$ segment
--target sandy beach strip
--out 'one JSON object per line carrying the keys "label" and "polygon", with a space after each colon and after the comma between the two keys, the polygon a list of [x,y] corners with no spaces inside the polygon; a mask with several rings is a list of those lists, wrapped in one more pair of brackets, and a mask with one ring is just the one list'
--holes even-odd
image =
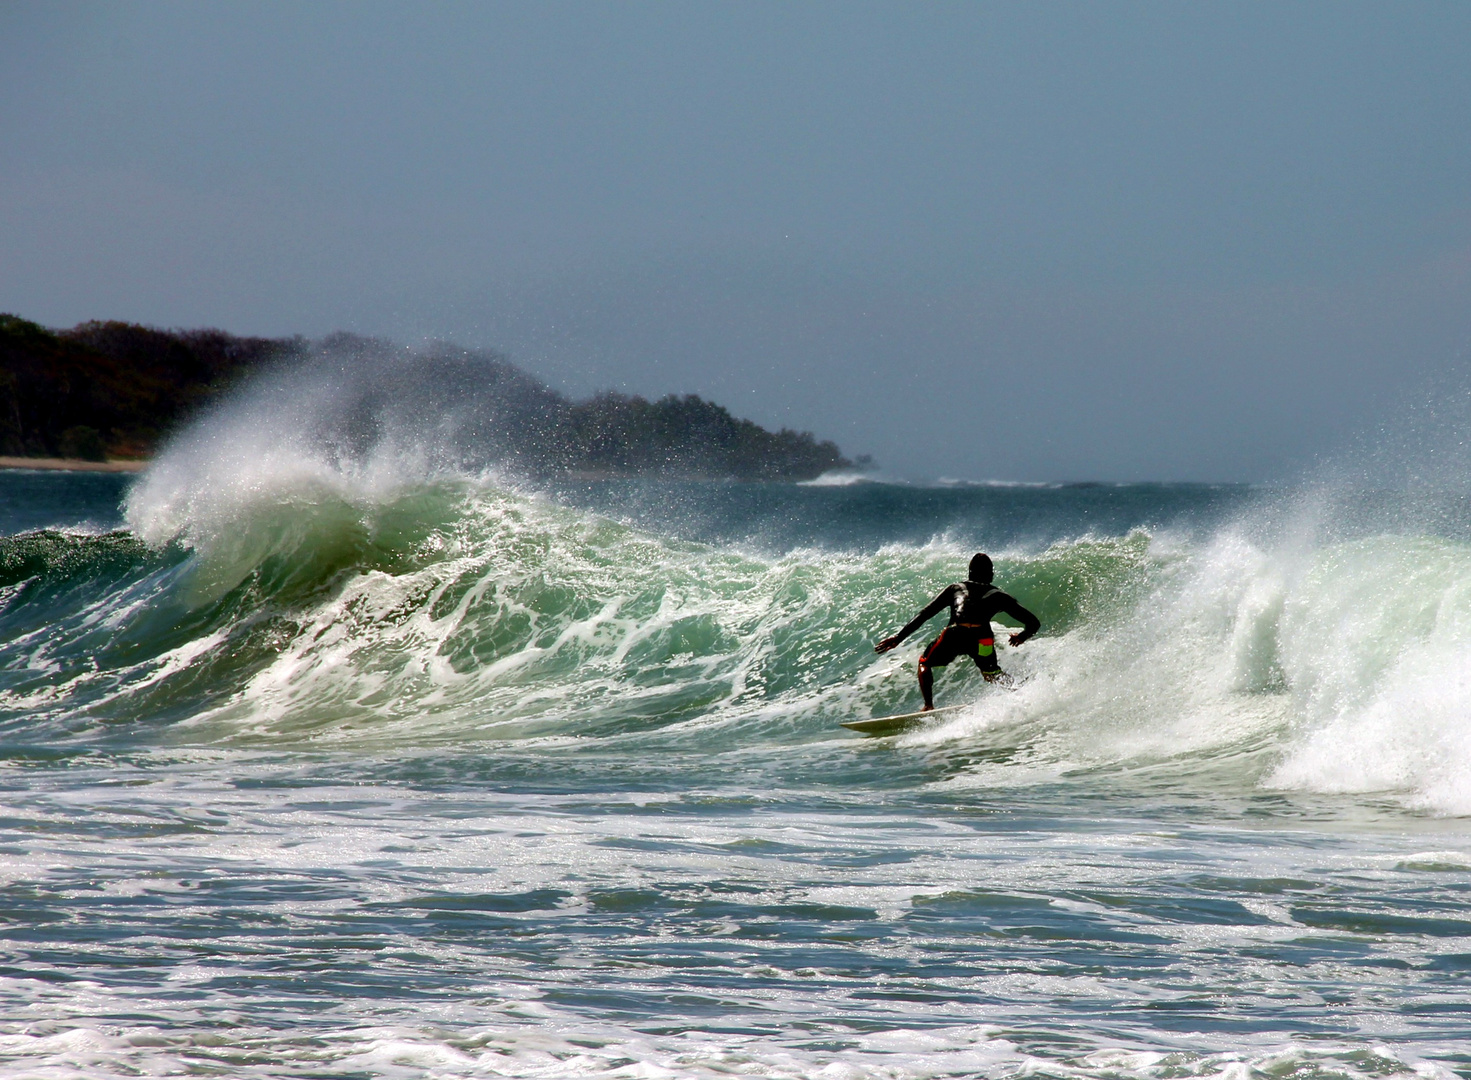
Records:
{"label": "sandy beach strip", "polygon": [[140,459],[121,459],[98,462],[79,459],[0,456],[0,469],[56,470],[90,472],[128,473],[141,472],[150,462]]}

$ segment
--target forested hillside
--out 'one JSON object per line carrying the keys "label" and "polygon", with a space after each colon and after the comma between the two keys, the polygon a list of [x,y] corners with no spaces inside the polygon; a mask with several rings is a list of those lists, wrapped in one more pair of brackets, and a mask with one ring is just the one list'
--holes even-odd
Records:
{"label": "forested hillside", "polygon": [[[163,330],[119,322],[86,322],[70,330],[54,331],[13,315],[0,315],[0,455],[39,457],[57,456],[93,460],[146,457],[202,407],[248,376],[270,379],[272,364],[284,371],[318,347],[304,340],[239,337],[217,330]],[[497,446],[514,464],[537,475],[636,475],[753,480],[802,480],[851,465],[834,443],[792,430],[769,431],[695,395],[670,395],[656,401],[610,392],[576,403],[494,354],[454,350],[452,363],[442,352],[423,357],[423,378],[434,378],[451,362],[457,378],[472,374],[509,387],[518,406],[515,445]],[[358,341],[381,349],[385,344],[336,334],[322,345],[342,353]]]}

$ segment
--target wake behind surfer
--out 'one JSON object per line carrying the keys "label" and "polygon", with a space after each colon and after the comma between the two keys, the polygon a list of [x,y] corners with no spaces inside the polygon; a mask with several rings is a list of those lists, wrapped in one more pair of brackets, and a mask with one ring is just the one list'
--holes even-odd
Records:
{"label": "wake behind surfer", "polygon": [[970,561],[967,580],[949,585],[898,633],[879,642],[874,649],[881,654],[895,648],[941,610],[950,607],[950,622],[922,653],[918,662],[918,679],[924,702],[924,711],[933,710],[933,668],[945,666],[961,655],[970,656],[989,683],[1004,675],[997,662],[991,619],[1000,613],[1009,616],[1022,624],[1022,631],[1010,635],[1009,644],[1019,646],[1036,633],[1040,626],[1038,618],[1009,595],[992,585],[993,565],[988,555],[978,552]]}

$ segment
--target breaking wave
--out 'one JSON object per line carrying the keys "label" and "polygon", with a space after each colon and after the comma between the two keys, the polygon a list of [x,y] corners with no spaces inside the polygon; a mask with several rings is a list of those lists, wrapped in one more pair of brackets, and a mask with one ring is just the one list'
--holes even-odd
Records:
{"label": "breaking wave", "polygon": [[[161,461],[130,493],[126,530],[108,534],[35,533],[0,538],[0,640],[6,674],[0,704],[7,729],[32,740],[117,738],[203,744],[424,746],[469,740],[656,740],[683,750],[832,740],[835,720],[907,709],[918,703],[907,652],[877,658],[870,642],[904,622],[942,583],[960,576],[972,544],[950,537],[857,550],[690,542],[523,491],[492,474],[428,468],[424,455],[373,454],[352,463],[277,443],[223,457],[191,444]],[[906,741],[994,750],[948,783],[1013,784],[1083,772],[1151,778],[1225,776],[1230,783],[1320,792],[1385,793],[1432,813],[1471,812],[1471,545],[1453,537],[1382,532],[1319,541],[1273,525],[1260,509],[1205,532],[1141,526],[1117,536],[1080,535],[997,552],[998,580],[1044,618],[1045,635],[1003,659],[1022,684],[1015,693],[989,692],[955,668],[940,676],[941,699],[974,701],[958,718]]]}

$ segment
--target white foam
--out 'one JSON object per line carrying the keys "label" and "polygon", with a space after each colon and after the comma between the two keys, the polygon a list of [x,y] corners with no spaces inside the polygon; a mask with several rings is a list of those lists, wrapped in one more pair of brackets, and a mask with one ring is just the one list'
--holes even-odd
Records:
{"label": "white foam", "polygon": [[1471,576],[1471,547],[1448,540],[1385,537],[1322,549],[1285,601],[1279,651],[1297,709],[1294,735],[1270,784],[1329,792],[1392,792],[1416,807],[1438,813],[1471,814]]}
{"label": "white foam", "polygon": [[799,486],[810,487],[844,487],[867,483],[897,482],[883,480],[870,473],[843,470],[826,472],[811,480],[799,482]]}

